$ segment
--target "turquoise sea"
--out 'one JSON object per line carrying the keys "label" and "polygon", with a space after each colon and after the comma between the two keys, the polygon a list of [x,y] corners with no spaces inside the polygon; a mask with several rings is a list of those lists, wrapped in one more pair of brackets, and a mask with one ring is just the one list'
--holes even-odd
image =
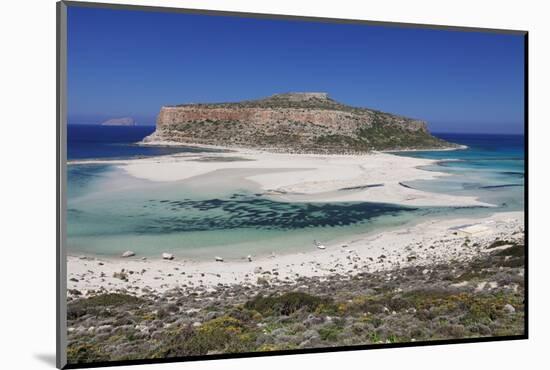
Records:
{"label": "turquoise sea", "polygon": [[[474,207],[404,207],[396,205],[375,203],[289,203],[277,201],[261,194],[252,183],[232,183],[230,187],[219,183],[223,173],[183,182],[152,182],[131,177],[113,164],[69,164],[68,169],[68,239],[69,253],[114,256],[131,249],[140,255],[157,256],[166,250],[184,258],[202,259],[220,255],[228,259],[247,256],[312,250],[314,240],[329,243],[357,234],[391,228],[436,217],[481,216],[495,212],[523,210],[524,188],[524,136],[495,135],[440,134],[443,139],[468,146],[467,150],[395,153],[399,155],[438,159],[438,163],[424,169],[446,172],[454,175],[435,180],[410,182],[403,185],[436,192],[477,196],[483,201],[497,205],[496,208]],[[153,131],[153,127],[111,127],[70,125],[68,132],[68,160],[130,158],[203,150],[195,148],[145,148],[133,144]]]}

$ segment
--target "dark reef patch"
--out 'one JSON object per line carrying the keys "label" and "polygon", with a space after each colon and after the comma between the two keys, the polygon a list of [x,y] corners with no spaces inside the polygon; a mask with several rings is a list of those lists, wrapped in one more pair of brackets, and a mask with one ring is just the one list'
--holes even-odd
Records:
{"label": "dark reef patch", "polygon": [[[229,199],[185,200],[167,200],[149,201],[149,208],[162,207],[168,209],[172,215],[151,220],[145,225],[140,226],[136,231],[145,234],[244,228],[281,229],[292,229],[323,226],[342,226],[349,225],[386,215],[396,215],[402,212],[416,211],[416,208],[377,203],[294,203],[278,202],[267,199],[241,194],[234,194]],[[210,214],[200,214],[209,210]]]}

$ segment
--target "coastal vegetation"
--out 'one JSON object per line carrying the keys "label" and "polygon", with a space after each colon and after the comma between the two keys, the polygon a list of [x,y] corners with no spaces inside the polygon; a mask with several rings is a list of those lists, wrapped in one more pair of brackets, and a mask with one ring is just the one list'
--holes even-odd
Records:
{"label": "coastal vegetation", "polygon": [[300,278],[294,283],[247,285],[220,285],[215,289],[204,289],[182,286],[160,293],[146,289],[138,296],[122,290],[116,293],[99,290],[80,295],[72,291],[68,305],[68,363],[190,356],[224,353],[235,353],[372,344],[520,335],[524,334],[524,276],[525,250],[522,239],[512,241],[494,240],[483,246],[488,252],[464,261],[452,261],[430,265],[415,265],[382,272],[361,272],[352,276],[335,274],[324,277]]}

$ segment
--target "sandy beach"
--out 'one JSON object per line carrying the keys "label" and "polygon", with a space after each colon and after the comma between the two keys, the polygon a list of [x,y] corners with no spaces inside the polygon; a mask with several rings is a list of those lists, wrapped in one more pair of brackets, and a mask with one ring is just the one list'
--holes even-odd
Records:
{"label": "sandy beach", "polygon": [[[427,192],[409,187],[405,183],[416,180],[429,180],[451,175],[441,172],[422,170],[421,167],[436,164],[434,160],[407,157],[378,152],[361,155],[338,155],[274,153],[249,149],[232,148],[224,153],[186,153],[160,157],[126,160],[100,160],[74,161],[70,163],[106,163],[116,165],[133,177],[153,181],[181,181],[208,175],[215,176],[216,171],[230,170],[233,178],[240,178],[255,183],[268,195],[276,199],[286,201],[340,202],[371,202],[388,203],[409,206],[494,206],[470,196],[459,196],[440,193]],[[224,149],[218,147],[204,146],[210,148]],[[219,181],[224,182],[221,175]]]}

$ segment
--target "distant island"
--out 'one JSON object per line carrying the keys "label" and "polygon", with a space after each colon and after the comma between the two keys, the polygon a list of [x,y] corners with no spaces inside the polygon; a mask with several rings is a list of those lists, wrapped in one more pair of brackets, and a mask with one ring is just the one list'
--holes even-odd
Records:
{"label": "distant island", "polygon": [[134,126],[136,125],[136,121],[131,117],[122,117],[120,118],[112,118],[105,121],[100,124],[103,126]]}
{"label": "distant island", "polygon": [[366,108],[353,107],[333,100],[326,92],[293,92],[273,95],[264,99],[227,103],[186,104],[162,107],[157,119],[155,132],[142,141],[147,144],[185,143],[258,148],[286,152],[337,153],[353,153],[377,150],[431,149],[454,148],[458,146],[432,136],[427,128],[426,122]]}

